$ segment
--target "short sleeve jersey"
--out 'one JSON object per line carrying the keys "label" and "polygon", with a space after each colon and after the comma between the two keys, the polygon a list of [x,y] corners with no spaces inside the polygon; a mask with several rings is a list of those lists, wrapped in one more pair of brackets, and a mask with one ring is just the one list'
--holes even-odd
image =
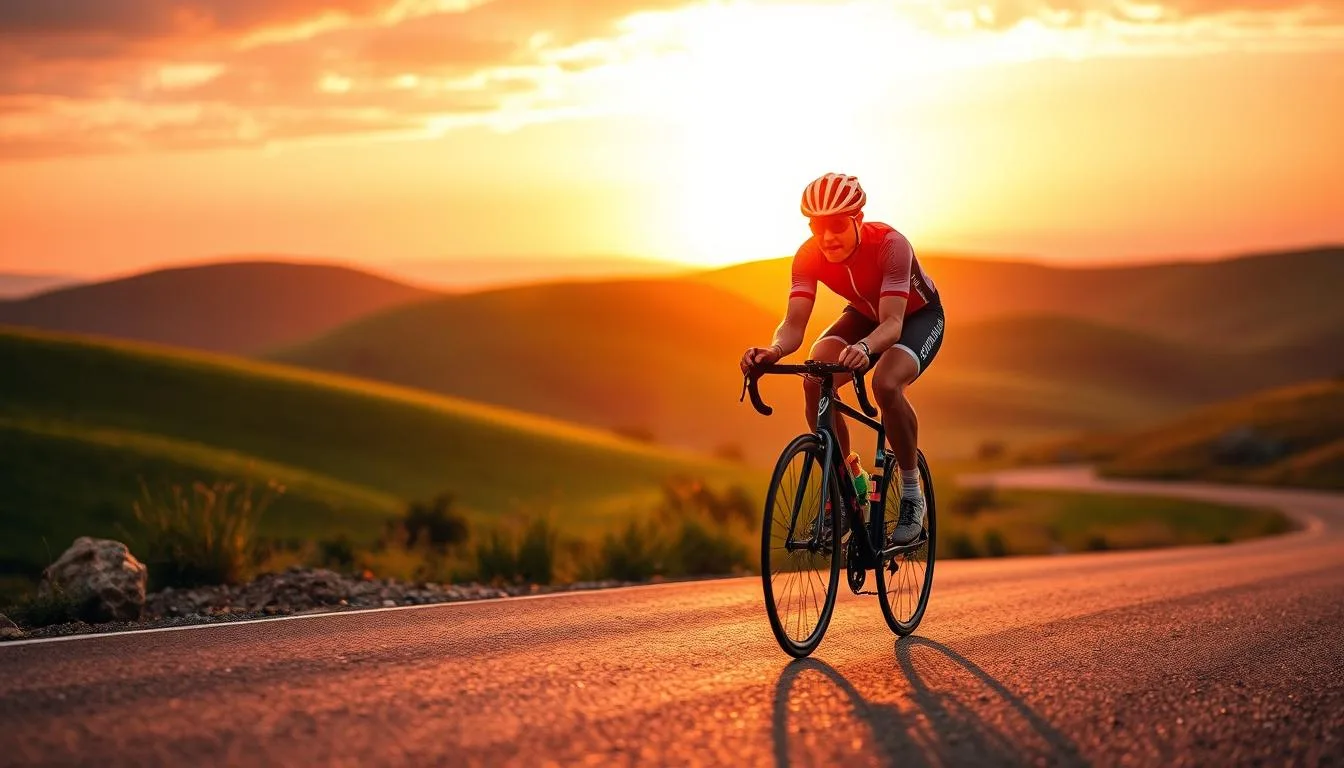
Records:
{"label": "short sleeve jersey", "polygon": [[865,222],[860,229],[860,242],[854,252],[842,262],[832,263],[825,258],[813,237],[801,245],[793,259],[791,298],[798,296],[815,298],[818,281],[847,300],[856,311],[875,321],[879,320],[878,308],[881,298],[891,296],[907,297],[906,317],[938,299],[936,287],[920,264],[909,241],[895,229],[879,222]]}

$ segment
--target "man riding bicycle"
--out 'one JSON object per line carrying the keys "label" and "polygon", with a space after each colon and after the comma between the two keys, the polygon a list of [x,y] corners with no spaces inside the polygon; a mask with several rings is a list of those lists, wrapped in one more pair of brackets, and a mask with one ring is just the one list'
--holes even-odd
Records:
{"label": "man riding bicycle", "polygon": [[[849,302],[847,306],[811,348],[810,359],[841,364],[857,371],[867,367],[871,355],[878,356],[869,382],[901,473],[900,515],[890,543],[901,546],[915,540],[923,527],[924,501],[920,491],[916,463],[918,423],[904,390],[926,370],[941,346],[945,320],[940,295],[918,261],[907,238],[887,224],[862,220],[866,196],[856,177],[829,172],[806,186],[800,206],[813,235],[798,248],[792,263],[792,284],[786,314],[768,347],[750,347],[743,355],[741,365],[744,375],[754,366],[772,364],[800,348],[814,304],[818,281]],[[848,427],[843,419],[835,418],[834,431],[857,485],[867,482],[857,454],[850,452]],[[804,379],[807,423],[815,431],[820,395],[820,381]],[[848,381],[848,376],[835,378],[837,388]]]}

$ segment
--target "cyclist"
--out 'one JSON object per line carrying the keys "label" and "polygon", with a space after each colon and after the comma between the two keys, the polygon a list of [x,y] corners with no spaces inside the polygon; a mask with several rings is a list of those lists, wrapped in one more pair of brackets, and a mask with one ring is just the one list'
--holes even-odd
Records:
{"label": "cyclist", "polygon": [[[800,348],[814,304],[818,281],[849,302],[839,317],[825,330],[811,348],[810,358],[861,370],[868,365],[870,353],[878,355],[870,381],[873,395],[901,470],[900,514],[891,544],[912,543],[922,530],[924,505],[916,470],[917,418],[904,390],[925,371],[941,347],[945,318],[939,292],[917,259],[909,241],[889,224],[863,221],[866,194],[855,176],[828,172],[807,185],[802,195],[801,212],[808,219],[812,236],[799,247],[792,261],[792,283],[786,314],[768,347],[750,347],[741,358],[744,375],[754,366],[771,364]],[[833,426],[857,486],[867,485],[857,454],[850,453],[846,421],[836,418]],[[810,377],[804,380],[807,423],[815,431],[821,383]],[[848,375],[835,378],[837,388],[849,380]]]}

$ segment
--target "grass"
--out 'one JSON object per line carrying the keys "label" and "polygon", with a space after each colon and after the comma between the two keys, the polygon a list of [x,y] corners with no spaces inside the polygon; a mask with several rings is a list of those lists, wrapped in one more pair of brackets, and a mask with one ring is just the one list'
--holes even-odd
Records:
{"label": "grass", "polygon": [[[4,604],[7,617],[23,628],[39,627],[77,621],[94,621],[98,618],[94,597],[90,595],[77,596],[68,593],[54,584],[51,588],[42,590],[29,590],[12,594],[12,604],[7,600]],[[5,592],[0,592],[0,598],[6,598]]]}
{"label": "grass", "polygon": [[0,571],[32,575],[47,563],[43,540],[57,557],[76,535],[110,535],[130,519],[142,478],[154,488],[222,480],[276,480],[290,489],[260,522],[262,536],[308,536],[346,531],[366,542],[409,501],[451,491],[473,523],[542,506],[555,510],[557,521],[581,534],[604,531],[614,519],[657,501],[659,484],[670,475],[695,475],[716,483],[751,481],[758,473],[738,465],[625,440],[612,434],[524,414],[378,384],[204,354],[168,351],[130,343],[105,343],[54,334],[0,331],[0,448]]}
{"label": "grass", "polygon": [[212,451],[188,444],[180,453],[172,450],[180,444],[167,440],[144,440],[138,435],[92,429],[86,440],[76,428],[41,430],[0,424],[0,515],[5,535],[0,537],[0,572],[35,574],[81,535],[121,539],[123,529],[136,529],[133,506],[140,494],[142,481],[155,492],[228,478],[264,483],[272,478],[286,485],[287,492],[261,521],[260,534],[270,537],[299,537],[328,529],[345,530],[361,541],[370,541],[398,509],[398,499],[279,465],[248,461],[236,454]]}
{"label": "grass", "polygon": [[1246,508],[1180,499],[1064,492],[1009,490],[994,492],[972,511],[956,503],[967,495],[980,495],[969,489],[958,489],[945,507],[940,499],[939,554],[954,557],[975,557],[1150,548],[1232,542],[1290,531],[1292,523],[1277,510]]}
{"label": "grass", "polygon": [[1045,462],[1062,459],[1097,461],[1103,474],[1111,476],[1201,480],[1344,489],[1344,379],[1307,382],[1270,390],[1204,408],[1156,427],[1126,432],[1101,433],[1043,444],[1021,452],[1019,459],[1025,462]]}
{"label": "grass", "polygon": [[238,584],[243,582],[252,564],[258,522],[266,509],[285,489],[276,482],[268,482],[257,497],[252,482],[242,483],[218,481],[210,485],[198,482],[187,488],[175,485],[166,492],[156,493],[143,484],[141,497],[132,505],[137,524],[124,539],[148,568],[154,587],[189,587],[220,584]]}

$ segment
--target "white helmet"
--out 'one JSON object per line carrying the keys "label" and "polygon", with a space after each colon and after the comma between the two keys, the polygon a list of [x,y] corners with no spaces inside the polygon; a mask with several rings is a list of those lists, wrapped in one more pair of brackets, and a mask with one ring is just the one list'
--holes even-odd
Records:
{"label": "white helmet", "polygon": [[808,218],[844,214],[856,214],[861,210],[866,202],[866,195],[859,183],[857,177],[834,173],[827,173],[810,183],[803,192],[801,206],[802,214]]}

